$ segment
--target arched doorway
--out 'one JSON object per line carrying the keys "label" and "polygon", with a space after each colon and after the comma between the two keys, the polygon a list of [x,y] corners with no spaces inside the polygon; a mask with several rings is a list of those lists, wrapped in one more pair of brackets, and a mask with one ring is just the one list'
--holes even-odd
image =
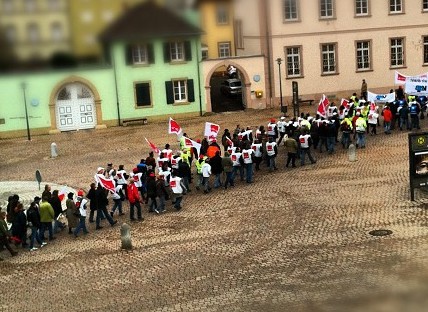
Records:
{"label": "arched doorway", "polygon": [[107,127],[103,123],[102,116],[100,95],[94,85],[89,81],[81,77],[75,76],[70,76],[57,84],[51,93],[49,106],[50,110],[51,128],[50,133],[57,133],[61,131],[67,131],[96,128],[98,129]]}
{"label": "arched doorway", "polygon": [[243,75],[238,68],[232,76],[228,71],[228,69],[224,64],[215,69],[210,78],[210,91],[211,107],[213,112],[237,111],[245,109],[245,85],[242,79]]}
{"label": "arched doorway", "polygon": [[88,87],[80,83],[71,83],[62,87],[58,93],[56,99],[56,119],[58,130],[65,131],[88,129],[95,128],[96,124],[96,117],[94,96]]}

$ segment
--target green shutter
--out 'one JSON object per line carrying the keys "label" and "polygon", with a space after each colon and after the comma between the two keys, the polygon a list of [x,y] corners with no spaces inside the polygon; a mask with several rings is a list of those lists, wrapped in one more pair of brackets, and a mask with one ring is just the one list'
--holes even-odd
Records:
{"label": "green shutter", "polygon": [[164,61],[165,63],[169,63],[171,61],[170,50],[170,46],[169,42],[165,43],[164,44]]}
{"label": "green shutter", "polygon": [[189,79],[188,81],[187,79],[187,84],[188,98],[188,102],[195,102],[194,86],[194,82],[193,79]]}
{"label": "green shutter", "polygon": [[167,104],[174,104],[174,96],[173,85],[172,81],[165,81],[166,92]]}
{"label": "green shutter", "polygon": [[131,65],[133,64],[132,51],[132,45],[128,44],[127,46],[126,44],[126,51],[125,49],[126,57],[126,63],[127,65]]}
{"label": "green shutter", "polygon": [[186,61],[190,61],[192,60],[192,56],[191,43],[190,41],[185,41],[184,44],[185,55],[185,59]]}
{"label": "green shutter", "polygon": [[154,64],[155,62],[154,49],[153,44],[147,44],[148,63],[150,64]]}

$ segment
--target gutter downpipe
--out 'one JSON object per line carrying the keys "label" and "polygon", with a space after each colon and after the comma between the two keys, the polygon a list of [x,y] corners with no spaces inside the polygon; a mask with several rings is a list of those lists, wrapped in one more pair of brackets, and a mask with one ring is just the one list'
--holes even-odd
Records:
{"label": "gutter downpipe", "polygon": [[202,104],[201,87],[201,83],[200,66],[199,53],[200,50],[198,48],[197,40],[195,40],[196,54],[197,60],[196,65],[197,63],[198,82],[199,98],[199,106],[200,114],[201,118],[203,116],[202,111]]}
{"label": "gutter downpipe", "polygon": [[270,103],[271,109],[273,106],[272,100],[273,96],[273,88],[272,83],[273,79],[272,75],[271,52],[270,31],[269,19],[268,8],[269,10],[268,0],[262,0],[264,4],[264,13],[266,32],[265,36],[266,36],[267,55],[268,69],[269,83]]}
{"label": "gutter downpipe", "polygon": [[115,59],[114,55],[114,51],[111,52],[113,52],[112,55],[113,69],[114,77],[115,89],[117,105],[118,127],[119,126],[123,125],[121,123],[120,107],[118,89],[117,75]]}

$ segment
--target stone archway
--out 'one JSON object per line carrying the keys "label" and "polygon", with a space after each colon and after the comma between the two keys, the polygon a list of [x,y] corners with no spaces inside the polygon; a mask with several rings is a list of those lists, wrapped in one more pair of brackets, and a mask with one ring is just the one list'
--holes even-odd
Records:
{"label": "stone archway", "polygon": [[251,99],[251,81],[249,76],[246,70],[238,63],[230,59],[226,59],[217,62],[214,64],[205,77],[205,81],[206,103],[206,112],[212,112],[211,91],[211,86],[210,84],[211,78],[214,73],[218,68],[224,66],[226,69],[228,65],[232,65],[237,68],[237,70],[242,74],[241,79],[243,83],[243,97],[246,101],[246,106],[248,107],[249,100]]}
{"label": "stone archway", "polygon": [[59,133],[60,131],[57,122],[56,110],[57,96],[59,92],[64,86],[69,85],[75,83],[79,83],[87,87],[93,94],[96,113],[96,129],[107,128],[103,123],[101,105],[101,99],[99,94],[95,86],[88,80],[84,78],[77,76],[73,75],[57,83],[51,92],[49,103],[49,107],[51,128],[49,132],[50,134]]}

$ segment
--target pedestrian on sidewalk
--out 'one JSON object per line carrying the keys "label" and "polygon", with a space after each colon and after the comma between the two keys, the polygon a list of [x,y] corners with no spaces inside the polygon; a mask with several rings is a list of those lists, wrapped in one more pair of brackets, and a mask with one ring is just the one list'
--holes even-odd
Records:
{"label": "pedestrian on sidewalk", "polygon": [[[1,213],[0,211],[0,247],[6,247],[11,254],[13,256],[17,256],[18,252],[13,250],[9,244],[9,241],[10,235],[8,231],[6,222],[5,220],[6,216],[6,212],[2,211]],[[0,261],[3,261],[2,257],[1,259],[0,257]]]}

